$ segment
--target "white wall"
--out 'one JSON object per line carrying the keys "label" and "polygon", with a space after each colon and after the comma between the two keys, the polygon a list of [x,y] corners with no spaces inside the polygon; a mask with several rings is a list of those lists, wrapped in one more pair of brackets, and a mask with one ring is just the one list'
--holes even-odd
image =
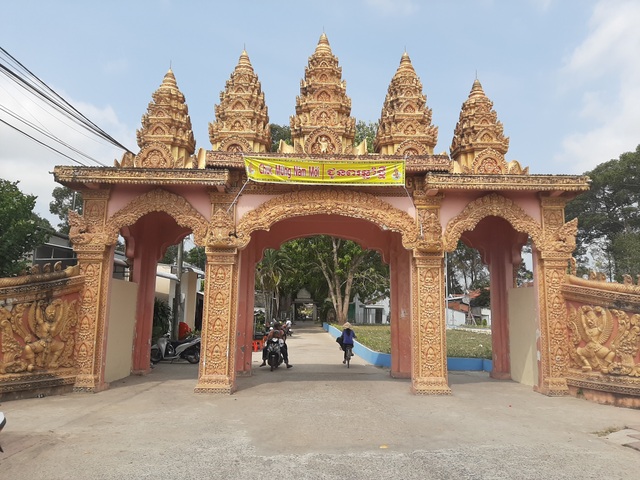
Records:
{"label": "white wall", "polygon": [[511,376],[514,381],[531,386],[536,385],[538,377],[537,362],[536,340],[538,325],[536,291],[534,287],[511,288],[508,293],[509,333],[510,362]]}
{"label": "white wall", "polygon": [[132,368],[132,354],[135,326],[135,319],[138,284],[117,279],[111,279],[111,297],[109,301],[109,314],[107,332],[107,344],[105,374],[105,382],[112,382],[129,376]]}

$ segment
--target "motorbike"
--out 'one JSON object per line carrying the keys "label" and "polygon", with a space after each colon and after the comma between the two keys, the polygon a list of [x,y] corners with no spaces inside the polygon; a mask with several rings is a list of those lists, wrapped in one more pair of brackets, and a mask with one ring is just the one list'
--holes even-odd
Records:
{"label": "motorbike", "polygon": [[157,342],[151,348],[151,362],[155,364],[163,360],[168,360],[172,361],[178,359],[184,359],[193,364],[199,363],[200,357],[201,338],[198,336],[191,336],[179,341],[171,341],[168,333],[159,338]]}
{"label": "motorbike", "polygon": [[293,334],[293,330],[291,327],[292,324],[290,320],[289,320],[285,323],[284,328],[284,330],[287,336],[292,336]]}
{"label": "motorbike", "polygon": [[[3,413],[4,412],[0,412],[0,430],[1,432],[6,423],[6,419]],[[0,447],[0,452],[3,452],[3,450],[1,446]]]}
{"label": "motorbike", "polygon": [[269,364],[271,371],[279,367],[284,361],[280,346],[280,340],[276,338],[272,338],[267,345],[267,363]]}

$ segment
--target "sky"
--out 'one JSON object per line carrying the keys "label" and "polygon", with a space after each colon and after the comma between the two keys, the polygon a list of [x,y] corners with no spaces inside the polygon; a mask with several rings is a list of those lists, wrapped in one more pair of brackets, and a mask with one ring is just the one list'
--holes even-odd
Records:
{"label": "sky", "polygon": [[[152,96],[170,67],[188,105],[197,148],[211,149],[207,125],[215,120],[214,108],[244,48],[262,85],[271,123],[288,126],[308,61],[324,31],[338,59],[352,104],[351,116],[366,122],[378,121],[389,84],[405,51],[409,54],[433,114],[432,122],[439,130],[435,153],[448,152],[462,104],[468,97],[475,77],[479,79],[511,141],[506,161],[517,160],[533,174],[580,174],[636,148],[640,140],[640,0],[356,0],[292,1],[116,0],[97,2],[81,0],[25,0],[3,3],[0,25],[0,46],[96,124],[134,152],[138,149],[135,135]],[[52,190],[57,186],[51,173],[55,165],[74,165],[74,161],[53,152],[0,122],[0,178],[18,182],[22,193],[38,196],[35,212],[56,224],[59,220],[49,213]],[[44,127],[89,156],[110,167],[123,152],[72,127],[0,74],[0,119],[18,125],[7,110]],[[96,165],[56,144],[56,148],[89,165]]]}

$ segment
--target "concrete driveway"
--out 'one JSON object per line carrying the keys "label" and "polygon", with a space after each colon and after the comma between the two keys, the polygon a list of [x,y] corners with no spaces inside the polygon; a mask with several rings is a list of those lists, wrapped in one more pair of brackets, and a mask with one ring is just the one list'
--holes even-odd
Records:
{"label": "concrete driveway", "polygon": [[0,479],[137,479],[152,478],[217,479],[573,479],[637,479],[640,465],[640,433],[640,411],[596,404],[570,397],[550,398],[533,392],[530,387],[507,381],[494,381],[482,372],[450,372],[451,397],[423,397],[410,394],[410,381],[390,378],[388,370],[374,367],[355,357],[349,370],[341,363],[342,355],[333,339],[318,326],[297,325],[294,336],[288,340],[292,370],[259,368],[260,354],[255,352],[253,376],[238,378],[238,391],[231,396],[194,394],[198,365],[161,363],[146,377],[130,377],[97,394],[78,394],[11,401],[0,405],[8,419],[0,441],[6,453],[0,455]]}

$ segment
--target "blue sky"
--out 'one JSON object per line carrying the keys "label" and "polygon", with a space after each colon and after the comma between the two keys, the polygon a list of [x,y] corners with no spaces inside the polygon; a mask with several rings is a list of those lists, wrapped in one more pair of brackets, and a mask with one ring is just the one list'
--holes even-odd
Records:
{"label": "blue sky", "polygon": [[[198,147],[209,148],[208,123],[214,121],[214,107],[244,47],[262,84],[271,122],[288,125],[308,60],[324,30],[338,59],[352,104],[352,117],[368,122],[378,120],[389,83],[406,48],[420,80],[439,133],[436,153],[448,152],[460,110],[477,75],[511,141],[506,160],[518,160],[533,173],[579,174],[640,145],[640,1],[630,0],[326,0],[322,2],[237,0],[232,2],[173,0],[114,0],[106,2],[60,0],[56,2],[25,0],[3,4],[0,45],[111,135],[135,151],[135,133],[148,104],[170,65],[187,102]],[[39,196],[36,212],[51,219],[47,206],[55,184],[50,173],[54,165],[71,164],[69,160],[23,138],[0,123],[0,178],[20,181],[21,191]],[[0,75],[0,104],[46,126],[72,144],[110,166],[121,153],[71,130]]]}

